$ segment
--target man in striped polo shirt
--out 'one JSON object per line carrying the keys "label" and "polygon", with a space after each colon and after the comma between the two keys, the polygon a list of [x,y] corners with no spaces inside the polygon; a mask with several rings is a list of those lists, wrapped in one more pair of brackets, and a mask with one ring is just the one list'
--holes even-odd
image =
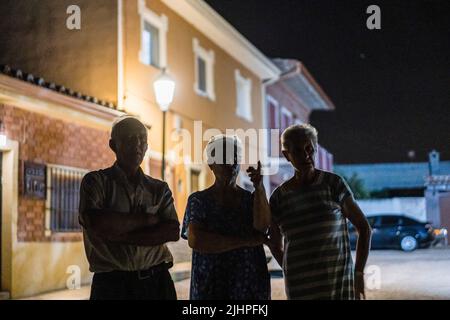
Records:
{"label": "man in striped polo shirt", "polygon": [[[345,181],[339,176],[333,173],[319,170],[313,166],[318,142],[316,129],[308,124],[290,126],[282,133],[282,153],[295,169],[295,175],[290,179],[275,189],[270,199],[272,216],[271,239],[268,243],[274,257],[283,268],[287,299],[335,299],[344,300],[365,298],[364,289],[364,270],[370,247],[371,229],[363,213],[355,201],[352,193]],[[355,268],[353,265],[347,227],[347,219],[354,225],[359,234],[357,246]]]}

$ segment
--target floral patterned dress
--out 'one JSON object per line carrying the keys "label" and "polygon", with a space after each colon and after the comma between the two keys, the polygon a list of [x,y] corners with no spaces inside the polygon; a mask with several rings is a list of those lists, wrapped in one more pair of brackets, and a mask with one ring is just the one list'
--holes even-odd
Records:
{"label": "floral patterned dress", "polygon": [[[218,299],[229,300],[241,300],[245,299],[262,300],[270,300],[270,280],[263,245],[255,247],[240,248],[217,254],[204,254],[194,250],[192,256],[191,284],[190,289],[190,300],[214,300]],[[231,209],[217,204],[210,189],[193,193],[189,198],[182,226],[182,238],[187,239],[189,223],[193,222],[200,224],[212,232],[227,236],[248,237],[253,231],[253,196],[250,192],[242,190],[243,196],[237,209]]]}

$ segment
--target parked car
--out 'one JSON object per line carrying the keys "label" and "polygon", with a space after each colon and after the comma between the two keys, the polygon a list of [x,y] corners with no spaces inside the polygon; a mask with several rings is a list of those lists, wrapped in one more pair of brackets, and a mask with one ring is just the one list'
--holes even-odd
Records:
{"label": "parked car", "polygon": [[[430,246],[435,239],[435,233],[430,223],[426,222],[421,222],[415,219],[401,215],[396,215],[385,214],[381,215],[375,215],[367,217],[372,229],[372,236],[371,249],[400,249],[406,252],[413,251],[418,248],[426,248]],[[349,222],[349,230],[350,242],[352,249],[356,249],[357,233],[353,225]]]}

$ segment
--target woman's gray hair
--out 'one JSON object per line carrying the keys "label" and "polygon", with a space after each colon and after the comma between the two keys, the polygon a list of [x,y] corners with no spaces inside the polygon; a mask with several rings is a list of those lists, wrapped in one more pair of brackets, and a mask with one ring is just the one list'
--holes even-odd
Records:
{"label": "woman's gray hair", "polygon": [[235,156],[238,164],[241,164],[242,160],[242,144],[238,136],[232,135],[219,134],[212,137],[207,144],[205,150],[208,164],[234,164]]}
{"label": "woman's gray hair", "polygon": [[312,140],[317,147],[318,141],[318,133],[315,127],[309,124],[297,124],[290,126],[284,130],[281,137],[282,147],[283,150],[288,150],[290,142],[295,142],[298,137],[303,137],[305,136]]}

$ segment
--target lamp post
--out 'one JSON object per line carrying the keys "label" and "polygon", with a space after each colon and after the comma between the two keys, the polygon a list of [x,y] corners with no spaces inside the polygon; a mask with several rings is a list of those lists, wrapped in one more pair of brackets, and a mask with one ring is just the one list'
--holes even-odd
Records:
{"label": "lamp post", "polygon": [[173,100],[174,93],[175,87],[175,83],[173,79],[168,75],[165,68],[163,68],[161,74],[157,76],[153,83],[153,86],[156,100],[163,114],[163,127],[162,154],[162,158],[161,179],[164,180],[165,178],[165,137],[166,115],[167,110],[168,112],[169,106]]}

